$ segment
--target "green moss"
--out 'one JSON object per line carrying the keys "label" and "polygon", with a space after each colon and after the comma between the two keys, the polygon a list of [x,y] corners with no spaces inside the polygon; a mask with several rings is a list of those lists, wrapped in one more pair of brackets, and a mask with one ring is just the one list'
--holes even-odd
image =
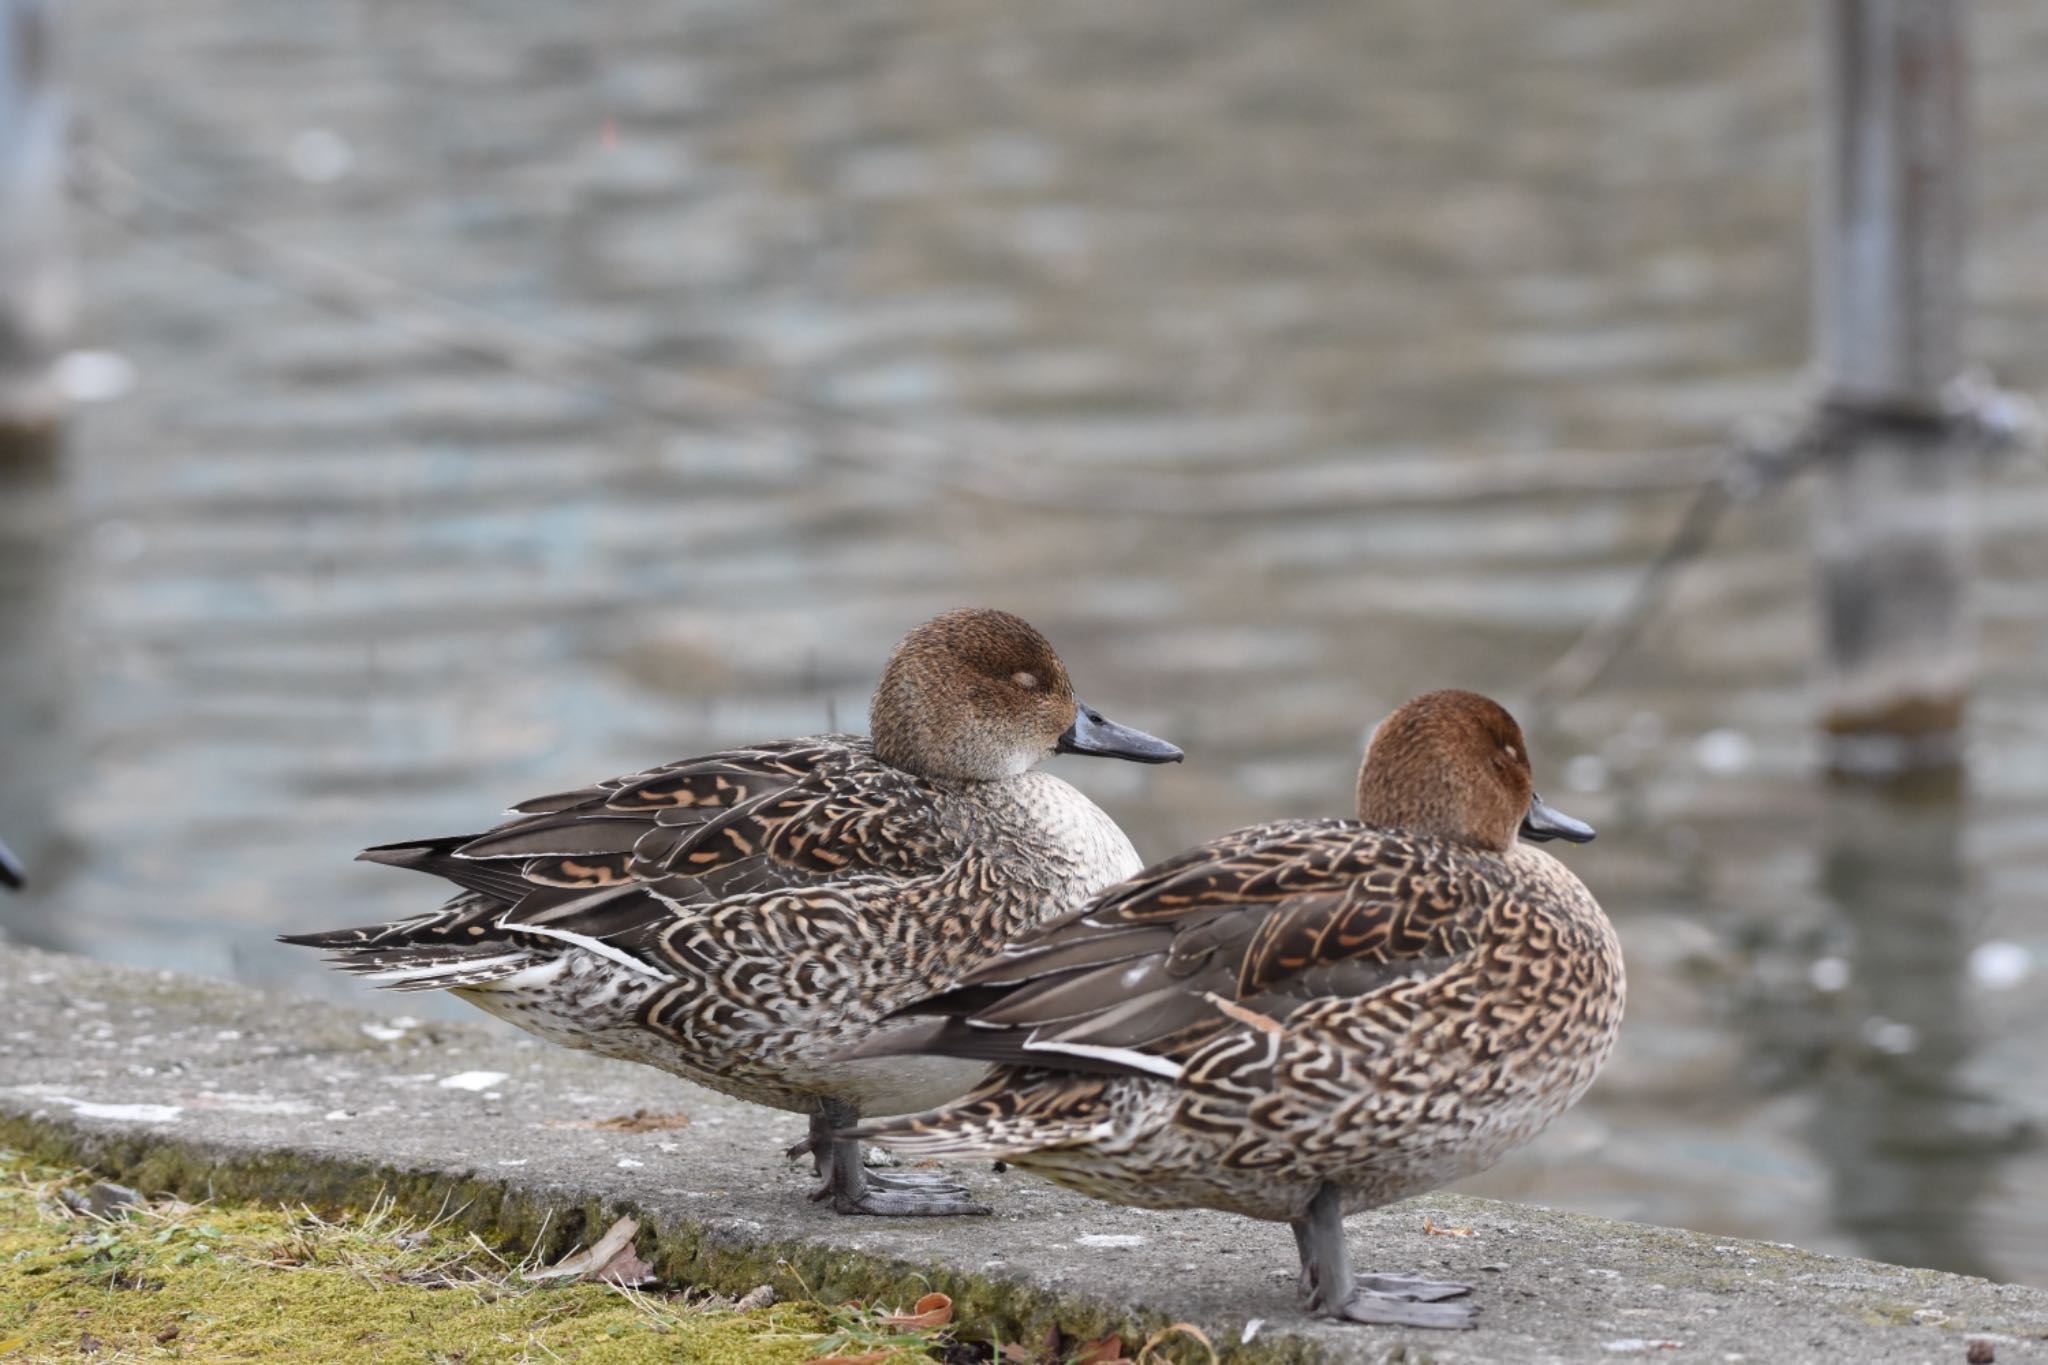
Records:
{"label": "green moss", "polygon": [[[0,1112],[0,1148],[11,1148],[51,1166],[86,1167],[150,1193],[165,1192],[197,1200],[305,1206],[324,1214],[369,1209],[383,1199],[416,1216],[445,1218],[448,1229],[469,1233],[492,1252],[549,1263],[588,1243],[619,1215],[638,1216],[643,1226],[635,1247],[663,1283],[730,1298],[769,1284],[785,1302],[807,1303],[835,1317],[827,1341],[847,1325],[842,1310],[817,1307],[851,1302],[906,1306],[927,1290],[945,1293],[954,1301],[953,1339],[961,1343],[1040,1342],[1055,1328],[1067,1342],[1094,1341],[1113,1334],[1130,1344],[1143,1343],[1170,1321],[1156,1313],[1111,1309],[1089,1298],[1060,1296],[1016,1282],[805,1242],[752,1242],[694,1221],[657,1221],[629,1201],[596,1201],[567,1206],[559,1195],[523,1190],[472,1172],[378,1167],[301,1152],[230,1151],[147,1132],[86,1131]],[[1326,1358],[1317,1348],[1290,1334],[1272,1333],[1251,1344],[1221,1348],[1233,1365],[1292,1365]],[[1154,1354],[1161,1364],[1207,1360],[1207,1352],[1188,1343],[1170,1343]],[[856,1323],[852,1338],[869,1343],[847,1355],[882,1349],[888,1338]],[[0,1308],[0,1343],[9,1336]],[[584,1359],[634,1359],[621,1354]]]}
{"label": "green moss", "polygon": [[259,1204],[148,1202],[106,1222],[74,1213],[57,1198],[58,1190],[91,1178],[0,1152],[0,1362],[118,1353],[131,1359],[453,1362],[552,1360],[588,1362],[799,1362],[854,1341],[867,1350],[890,1347],[903,1360],[927,1359],[937,1339],[875,1328],[872,1317],[804,1302],[746,1312],[686,1296],[630,1293],[596,1283],[536,1287],[480,1240],[450,1224],[409,1221],[388,1198],[348,1217],[325,1219],[307,1210]]}

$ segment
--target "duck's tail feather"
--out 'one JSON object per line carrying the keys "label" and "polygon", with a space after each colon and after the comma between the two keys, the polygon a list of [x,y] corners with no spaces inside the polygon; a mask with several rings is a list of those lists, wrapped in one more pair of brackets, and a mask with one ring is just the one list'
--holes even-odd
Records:
{"label": "duck's tail feather", "polygon": [[464,897],[434,913],[399,922],[279,936],[281,942],[327,950],[329,963],[387,989],[402,991],[471,987],[507,978],[537,963],[536,951],[505,938],[496,928],[503,906],[484,898]]}
{"label": "duck's tail feather", "polygon": [[25,873],[20,863],[8,849],[4,843],[0,843],[0,885],[13,889],[19,889],[25,885]]}
{"label": "duck's tail feather", "polygon": [[948,1105],[922,1113],[870,1122],[846,1131],[840,1135],[870,1141],[908,1155],[920,1157],[961,1156],[1012,1158],[1109,1136],[1111,1126],[1110,1079],[1059,1074],[1029,1068],[999,1068],[969,1094]]}
{"label": "duck's tail feather", "polygon": [[522,860],[471,859],[460,856],[457,851],[477,837],[467,835],[396,843],[364,849],[357,856],[357,860],[416,870],[443,878],[468,891],[514,905],[535,888],[522,874]]}

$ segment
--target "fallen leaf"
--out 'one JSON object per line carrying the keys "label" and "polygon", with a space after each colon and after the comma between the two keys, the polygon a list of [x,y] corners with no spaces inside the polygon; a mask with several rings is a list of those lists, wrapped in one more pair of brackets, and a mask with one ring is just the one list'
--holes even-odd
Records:
{"label": "fallen leaf", "polygon": [[1446,1227],[1435,1224],[1431,1216],[1425,1215],[1423,1221],[1423,1230],[1426,1235],[1449,1237],[1472,1237],[1478,1235],[1472,1227]]}
{"label": "fallen leaf", "polygon": [[1073,1359],[1073,1365],[1115,1365],[1126,1358],[1122,1355],[1122,1343],[1119,1336],[1112,1334],[1096,1341],[1082,1344]]}
{"label": "fallen leaf", "polygon": [[880,1350],[856,1356],[838,1355],[818,1358],[812,1361],[810,1365],[877,1365],[897,1353],[891,1350]]}
{"label": "fallen leaf", "polygon": [[951,1321],[953,1314],[953,1303],[949,1296],[935,1292],[924,1295],[917,1301],[911,1313],[883,1315],[879,1320],[884,1325],[922,1330],[942,1326]]}
{"label": "fallen leaf", "polygon": [[1164,1342],[1177,1336],[1189,1337],[1198,1342],[1206,1351],[1210,1365],[1216,1365],[1219,1359],[1212,1341],[1202,1329],[1189,1322],[1178,1322],[1156,1331],[1142,1346],[1137,1357],[1138,1365],[1147,1365],[1167,1358],[1153,1354]]}
{"label": "fallen leaf", "polygon": [[609,1283],[623,1287],[639,1287],[650,1283],[656,1278],[652,1264],[639,1257],[630,1242],[588,1276],[591,1280]]}
{"label": "fallen leaf", "polygon": [[548,1120],[545,1127],[632,1133],[668,1131],[690,1126],[691,1118],[682,1112],[657,1112],[642,1108],[632,1113],[599,1120]]}
{"label": "fallen leaf", "polygon": [[593,1246],[573,1253],[552,1266],[525,1272],[523,1277],[530,1281],[573,1278],[602,1279],[621,1284],[641,1284],[651,1277],[651,1266],[633,1253],[632,1244],[639,1227],[637,1221],[629,1217],[620,1217]]}
{"label": "fallen leaf", "polygon": [[166,1344],[176,1339],[180,1333],[180,1326],[176,1324],[171,1324],[159,1331],[155,1336],[155,1341],[159,1344]]}

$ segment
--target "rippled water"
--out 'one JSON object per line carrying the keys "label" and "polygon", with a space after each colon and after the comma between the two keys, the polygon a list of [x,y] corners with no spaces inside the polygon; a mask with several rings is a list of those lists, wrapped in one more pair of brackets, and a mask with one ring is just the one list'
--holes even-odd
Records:
{"label": "rippled water", "polygon": [[[269,935],[421,909],[433,887],[347,858],[365,843],[476,827],[513,799],[712,746],[858,721],[880,655],[918,617],[961,601],[1009,605],[1048,630],[1096,705],[1184,743],[1192,762],[1169,772],[1061,761],[1154,855],[1256,819],[1344,809],[1362,730],[1407,693],[1452,682],[1513,696],[1629,583],[1680,512],[1693,446],[1798,395],[1814,57],[1798,14],[1759,0],[1693,5],[943,0],[611,6],[76,0],[71,49],[92,144],[193,209],[441,295],[384,295],[297,256],[277,260],[114,178],[81,219],[89,344],[133,361],[134,390],[85,414],[59,464],[0,469],[0,828],[39,874],[35,894],[0,904],[10,937],[345,999],[356,991]],[[1994,476],[1981,587],[1985,665],[1966,786],[1879,794],[1818,780],[1806,723],[1810,600],[1799,495],[1737,513],[1636,654],[1532,737],[1548,794],[1603,832],[1568,855],[1619,921],[1633,986],[1622,1050],[1585,1105],[1477,1188],[1518,1198],[2048,1283],[2048,593],[2048,481],[2030,464]],[[2048,8],[1980,3],[1978,352],[2021,388],[2048,379],[2048,183],[2038,173]]]}

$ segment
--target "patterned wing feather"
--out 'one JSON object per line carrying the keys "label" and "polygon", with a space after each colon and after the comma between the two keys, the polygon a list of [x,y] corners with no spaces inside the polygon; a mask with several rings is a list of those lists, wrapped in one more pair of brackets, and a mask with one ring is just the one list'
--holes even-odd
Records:
{"label": "patterned wing feather", "polygon": [[923,1003],[916,1010],[948,1016],[940,1026],[902,1035],[929,1052],[1065,1071],[1175,1075],[1193,1054],[1228,1033],[1273,1029],[1295,1008],[1317,998],[1366,996],[1395,983],[1438,971],[1474,946],[1465,895],[1447,880],[1453,875],[1431,847],[1346,820],[1263,826],[1225,836],[1111,888],[1078,912],[1011,945],[1004,957],[969,976],[958,989]]}
{"label": "patterned wing feather", "polygon": [[774,903],[800,907],[848,876],[912,876],[961,855],[971,834],[945,828],[935,803],[913,790],[922,780],[876,760],[864,737],[825,736],[767,744],[688,760],[520,804],[507,822],[480,835],[384,846],[362,856],[444,877],[472,895],[457,929],[442,915],[313,937],[344,954],[374,950],[382,961],[362,963],[365,970],[385,970],[392,952],[410,947],[421,969],[495,945],[564,940],[664,973],[672,964],[660,960],[675,942],[663,932],[683,912],[759,892],[792,892]]}

